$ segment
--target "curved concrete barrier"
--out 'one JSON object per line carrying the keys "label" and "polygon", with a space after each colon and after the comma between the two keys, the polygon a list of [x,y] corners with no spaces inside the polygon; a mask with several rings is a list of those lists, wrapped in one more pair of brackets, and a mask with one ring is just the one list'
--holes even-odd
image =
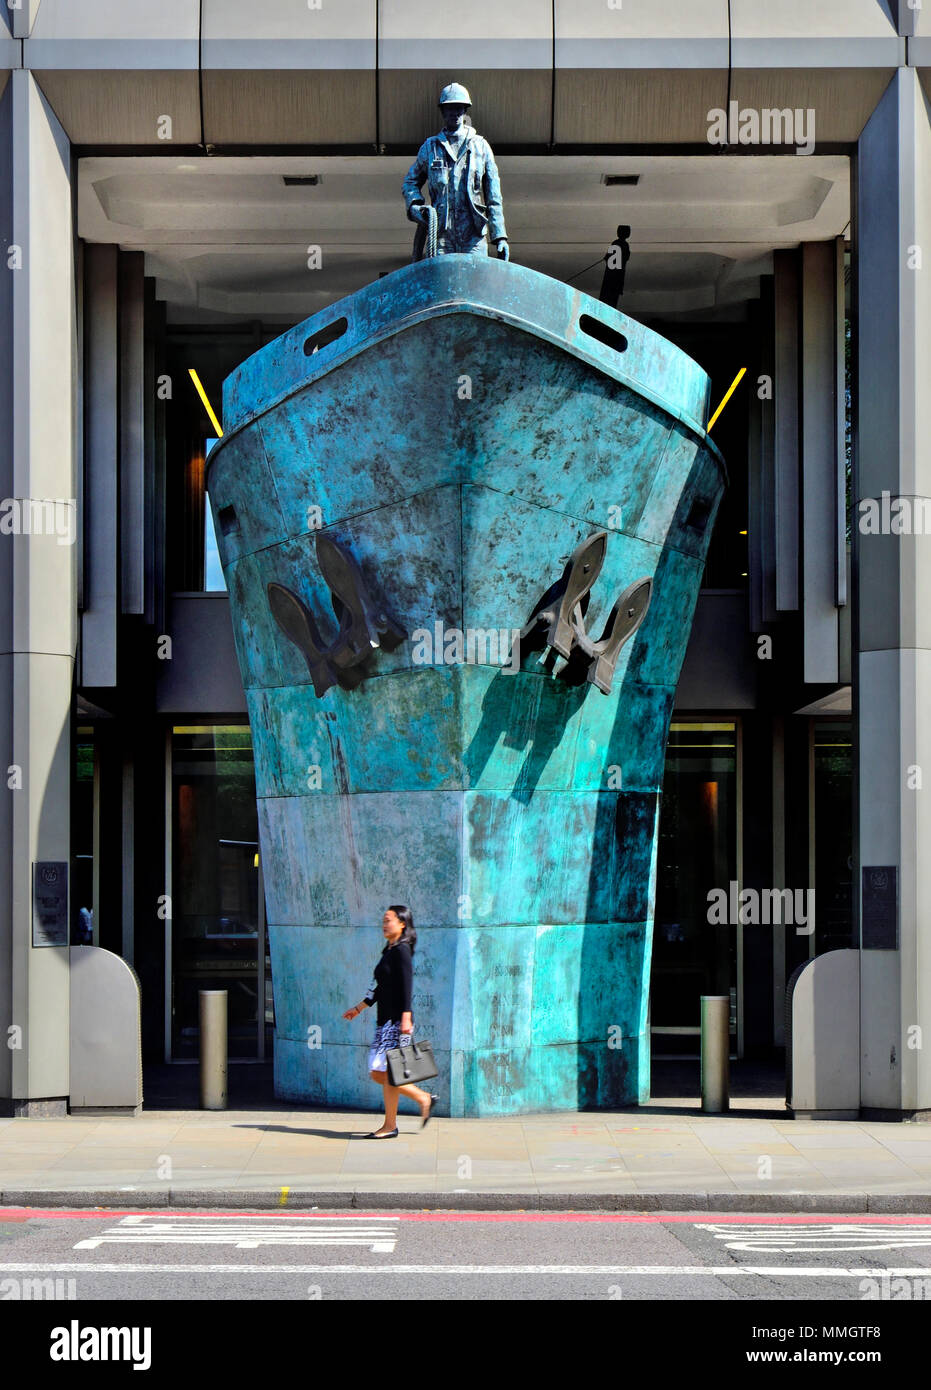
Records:
{"label": "curved concrete barrier", "polygon": [[860,1113],[859,977],[860,953],[855,949],[840,949],[816,957],[797,969],[787,988],[790,1048],[787,1060],[787,1106],[795,1118],[856,1119]]}
{"label": "curved concrete barrier", "polygon": [[70,950],[71,980],[71,1036],[70,1113],[106,1113],[139,1114],[142,1106],[142,1076],[139,978],[124,959],[100,947],[74,945]]}

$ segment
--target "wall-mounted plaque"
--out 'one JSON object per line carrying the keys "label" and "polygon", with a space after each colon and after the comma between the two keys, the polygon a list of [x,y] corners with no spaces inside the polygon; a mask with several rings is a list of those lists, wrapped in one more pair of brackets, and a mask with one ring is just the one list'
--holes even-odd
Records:
{"label": "wall-mounted plaque", "polygon": [[875,949],[894,950],[898,948],[897,877],[897,866],[862,866],[862,879],[861,945],[863,949]]}
{"label": "wall-mounted plaque", "polygon": [[55,946],[67,946],[69,942],[68,917],[68,862],[50,861],[40,861],[33,864],[33,916],[32,943],[34,947]]}

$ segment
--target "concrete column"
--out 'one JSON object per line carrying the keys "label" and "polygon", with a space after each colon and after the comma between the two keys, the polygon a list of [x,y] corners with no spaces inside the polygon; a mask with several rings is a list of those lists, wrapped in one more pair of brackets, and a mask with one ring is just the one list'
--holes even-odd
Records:
{"label": "concrete column", "polygon": [[33,875],[36,862],[68,863],[70,852],[70,709],[75,647],[76,548],[74,419],[76,331],[70,143],[28,71],[16,70],[0,101],[0,205],[7,210],[0,266],[0,392],[0,501],[0,634],[0,970],[0,1100],[15,1113],[63,1113],[69,1090],[69,956],[66,919],[64,945],[33,945]]}
{"label": "concrete column", "polygon": [[84,588],[81,621],[81,660],[80,683],[82,687],[115,687],[117,680],[117,634],[120,574],[119,528],[120,508],[119,465],[119,437],[120,401],[118,315],[118,249],[109,245],[86,245],[84,255],[85,276],[83,300],[86,384],[84,394],[85,485],[84,527]]}
{"label": "concrete column", "polygon": [[[900,68],[860,136],[857,167],[857,312],[859,327],[855,431],[854,534],[856,588],[855,697],[859,715],[858,809],[861,947],[861,1107],[894,1115],[931,1109],[931,975],[926,966],[931,943],[931,814],[931,723],[931,537],[919,506],[931,493],[931,125],[931,112],[915,69]],[[878,534],[866,533],[868,498],[876,503]]]}
{"label": "concrete column", "polygon": [[41,0],[19,0],[18,7],[10,7],[10,17],[12,25],[12,32],[16,38],[28,38],[32,30]]}
{"label": "concrete column", "polygon": [[[772,884],[777,887],[786,886],[785,763],[785,732],[783,715],[775,715],[772,722]],[[786,934],[785,922],[781,922],[772,925],[773,1013],[773,1044],[777,1047],[785,1046]]]}
{"label": "concrete column", "polygon": [[774,525],[775,575],[775,606],[777,611],[796,611],[799,605],[799,349],[798,317],[799,278],[798,253],[781,250],[774,253]]}
{"label": "concrete column", "polygon": [[[747,456],[748,466],[748,555],[750,632],[759,633],[763,627],[764,596],[767,576],[764,570],[764,556],[768,527],[771,517],[771,505],[767,490],[764,432],[767,422],[764,418],[764,403],[760,398],[756,389],[750,389],[748,400]],[[753,323],[758,339],[762,339],[765,334],[762,313],[756,313]],[[749,379],[757,377],[756,364],[751,364]],[[760,360],[758,370],[764,370]]]}
{"label": "concrete column", "polygon": [[120,586],[120,612],[140,616],[145,610],[145,553],[146,527],[145,428],[144,255],[140,252],[121,253],[118,264],[119,418],[119,487],[120,509],[119,548],[121,569]]}
{"label": "concrete column", "polygon": [[[759,389],[750,397],[759,400],[760,416],[760,492],[761,508],[759,540],[760,601],[761,605],[760,620],[763,626],[777,622],[776,592],[775,464],[776,454],[775,404],[771,394],[760,399]],[[759,370],[772,383],[775,378],[775,277],[766,276],[761,279],[760,353]]]}
{"label": "concrete column", "polygon": [[837,303],[837,247],[834,241],[803,244],[801,259],[801,468],[804,679],[807,683],[832,683],[838,680],[838,543],[837,482],[839,442],[837,438],[837,318],[843,319],[843,302]]}

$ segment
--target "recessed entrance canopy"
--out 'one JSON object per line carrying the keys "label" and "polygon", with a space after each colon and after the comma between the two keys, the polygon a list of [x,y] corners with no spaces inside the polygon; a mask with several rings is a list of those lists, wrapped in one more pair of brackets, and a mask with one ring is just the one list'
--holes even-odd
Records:
{"label": "recessed entrance canopy", "polygon": [[[406,157],[183,157],[84,157],[79,168],[79,233],[88,241],[113,243],[146,253],[146,274],[156,278],[158,294],[178,321],[208,323],[252,316],[271,322],[296,322],[410,260],[413,229],[404,214],[400,185],[410,162]],[[741,318],[745,303],[758,297],[760,276],[772,272],[772,251],[840,236],[850,222],[849,161],[845,155],[720,155],[703,156],[502,156],[498,162],[514,260],[597,295],[602,273],[601,260],[621,223],[633,228],[623,310],[640,318]],[[636,175],[636,185],[606,181]]]}

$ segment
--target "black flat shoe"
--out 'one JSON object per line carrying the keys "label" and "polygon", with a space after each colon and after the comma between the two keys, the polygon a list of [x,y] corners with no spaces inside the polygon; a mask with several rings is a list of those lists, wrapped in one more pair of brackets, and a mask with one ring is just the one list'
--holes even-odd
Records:
{"label": "black flat shoe", "polygon": [[426,1115],[422,1120],[421,1129],[425,1128],[429,1121],[432,1117],[435,1105],[440,1097],[432,1093],[430,1106]]}
{"label": "black flat shoe", "polygon": [[363,1136],[366,1139],[387,1139],[397,1137],[399,1132],[396,1127],[394,1130],[384,1134],[373,1132]]}

